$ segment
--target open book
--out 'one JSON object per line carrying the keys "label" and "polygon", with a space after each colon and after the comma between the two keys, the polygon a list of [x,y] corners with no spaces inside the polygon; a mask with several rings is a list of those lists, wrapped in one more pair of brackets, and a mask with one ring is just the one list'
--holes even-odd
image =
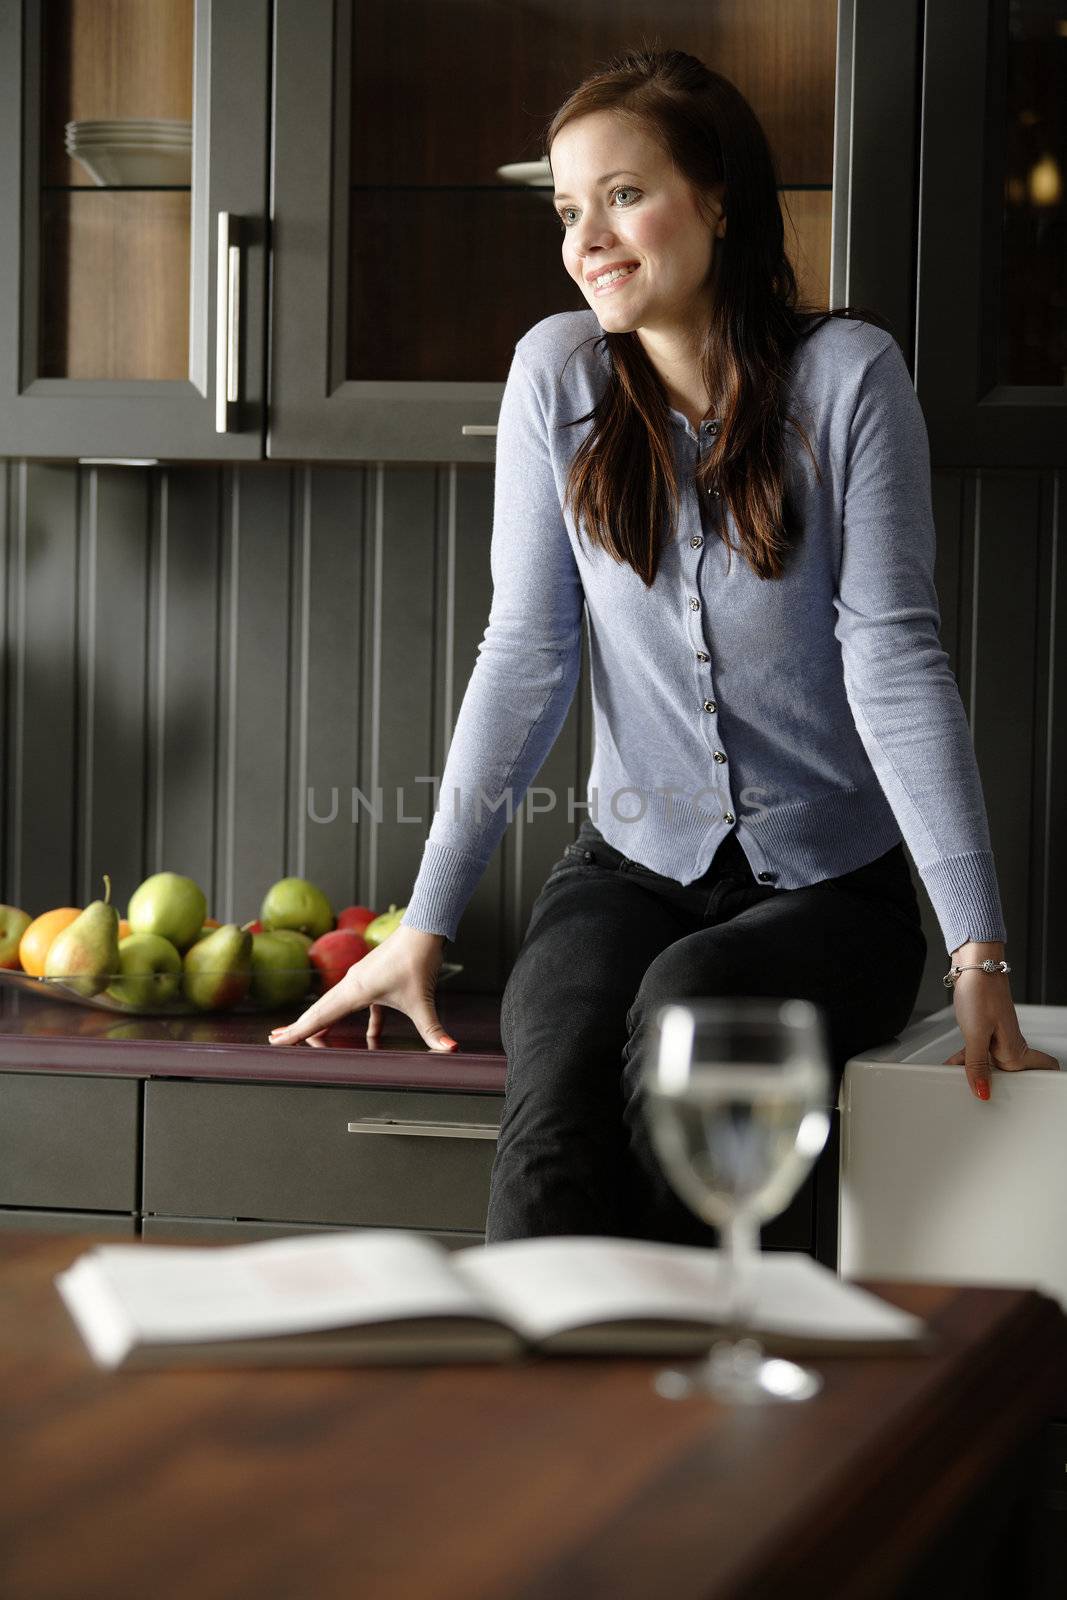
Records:
{"label": "open book", "polygon": [[[333,1233],[225,1247],[106,1245],[88,1250],[54,1281],[98,1365],[121,1366],[505,1361],[540,1353],[653,1355],[705,1351],[721,1326],[721,1254],[718,1250],[598,1236],[532,1238],[452,1251],[414,1232],[394,1229]],[[799,1251],[759,1254],[752,1266],[753,1299],[748,1324],[773,1354],[879,1352],[928,1348],[925,1323],[848,1282]]]}

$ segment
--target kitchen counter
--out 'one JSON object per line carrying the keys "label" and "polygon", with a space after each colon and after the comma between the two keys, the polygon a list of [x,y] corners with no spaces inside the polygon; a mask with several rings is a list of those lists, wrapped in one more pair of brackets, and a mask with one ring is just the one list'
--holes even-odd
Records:
{"label": "kitchen counter", "polygon": [[[335,1024],[322,1045],[271,1046],[270,1027],[293,1019],[294,1010],[139,1019],[6,986],[0,990],[0,1229],[114,1232],[160,1238],[252,1240],[313,1227],[404,1227],[426,1233],[451,1248],[483,1238],[496,1138],[504,1104],[506,1060],[499,1034],[500,996],[438,990],[437,1015],[463,1048],[447,1055],[429,1050],[406,1015],[386,1010],[380,1048],[366,1048],[366,1010]],[[764,1247],[803,1249],[832,1266],[836,1242],[836,1145],[781,1214],[760,1230]],[[815,1199],[820,1172],[824,1198]]]}
{"label": "kitchen counter", "polygon": [[367,1010],[360,1011],[332,1026],[329,1037],[316,1045],[271,1046],[267,1039],[272,1026],[293,1020],[294,1009],[181,1017],[134,1017],[11,989],[0,992],[0,1071],[81,1073],[142,1078],[185,1077],[303,1083],[397,1086],[503,1094],[506,1064],[499,1031],[499,995],[450,993],[443,987],[437,994],[437,1015],[462,1048],[446,1055],[430,1051],[407,1016],[387,1009],[380,1048],[369,1050],[366,1043]]}

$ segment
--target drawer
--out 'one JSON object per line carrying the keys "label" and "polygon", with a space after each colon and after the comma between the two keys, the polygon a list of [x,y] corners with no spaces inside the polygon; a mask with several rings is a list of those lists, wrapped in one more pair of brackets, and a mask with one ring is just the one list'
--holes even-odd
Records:
{"label": "drawer", "polygon": [[[151,1216],[143,1218],[143,1235],[157,1242],[172,1239],[189,1243],[214,1242],[237,1244],[312,1233],[336,1231],[337,1225],[324,1224],[245,1222],[217,1219],[159,1216]],[[476,1233],[411,1230],[450,1249],[484,1245],[484,1234]],[[364,1230],[355,1228],[346,1231],[360,1232]]]}
{"label": "drawer", "polygon": [[78,1211],[54,1211],[35,1209],[0,1209],[0,1231],[7,1231],[58,1234],[95,1234],[136,1237],[138,1233],[137,1218],[133,1214],[97,1213]]}
{"label": "drawer", "polygon": [[143,1211],[162,1216],[343,1224],[484,1233],[496,1132],[503,1107],[503,1096],[321,1086],[236,1084],[151,1080],[145,1086]]}
{"label": "drawer", "polygon": [[139,1079],[42,1073],[0,1073],[0,1207],[30,1206],[50,1209],[132,1212],[138,1210]]}

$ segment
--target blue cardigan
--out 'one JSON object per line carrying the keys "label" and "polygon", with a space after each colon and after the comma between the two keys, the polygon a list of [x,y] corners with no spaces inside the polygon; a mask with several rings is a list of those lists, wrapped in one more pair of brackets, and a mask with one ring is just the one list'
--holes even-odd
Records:
{"label": "blue cardigan", "polygon": [[665,545],[651,589],[630,567],[582,538],[561,508],[569,462],[592,423],[561,425],[592,410],[611,369],[593,310],[547,316],[517,341],[499,412],[491,550],[492,604],[436,794],[436,809],[403,923],[455,939],[461,913],[562,728],[580,676],[583,614],[588,624],[595,749],[586,792],[590,815],[607,841],[629,857],[686,885],[702,875],[732,829],[758,878],[786,891],[861,867],[904,838],[932,903],[949,953],[966,941],[1006,938],[982,789],[964,708],[939,633],[928,436],[900,346],[888,332],[863,321],[832,318],[801,340],[793,357],[788,411],[800,416],[823,474],[821,486],[802,442],[788,424],[784,435],[802,534],[779,580],[758,577],[738,548],[728,553],[720,529],[737,545],[736,525],[718,498],[698,490],[693,473],[720,424],[705,420],[698,438],[686,416],[670,409],[682,506],[676,538]]}

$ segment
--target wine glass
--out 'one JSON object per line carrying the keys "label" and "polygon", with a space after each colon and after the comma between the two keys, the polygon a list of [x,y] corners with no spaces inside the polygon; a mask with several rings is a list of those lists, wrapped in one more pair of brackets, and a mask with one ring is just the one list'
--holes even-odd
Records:
{"label": "wine glass", "polygon": [[822,1388],[821,1375],[793,1362],[767,1357],[759,1341],[745,1330],[752,1300],[752,1265],[759,1252],[759,1224],[785,1210],[828,1138],[831,1078],[823,1015],[817,1005],[802,999],[731,998],[679,1001],[660,1007],[653,1018],[648,1052],[642,1071],[644,1107],[654,1149],[673,1188],[689,1207],[724,1236],[720,1277],[726,1333],[701,1361],[657,1373],[655,1388],[668,1399],[706,1393],[734,1404],[808,1399]]}

